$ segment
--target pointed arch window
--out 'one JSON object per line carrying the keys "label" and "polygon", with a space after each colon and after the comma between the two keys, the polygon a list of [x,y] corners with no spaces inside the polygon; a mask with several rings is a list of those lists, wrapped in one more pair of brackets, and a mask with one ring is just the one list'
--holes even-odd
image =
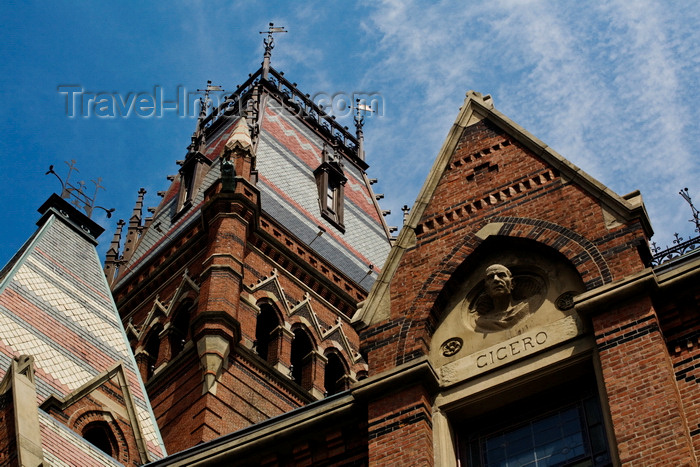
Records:
{"label": "pointed arch window", "polygon": [[146,379],[150,379],[153,375],[158,361],[160,349],[160,325],[149,332],[145,345],[146,359]]}
{"label": "pointed arch window", "polygon": [[183,349],[188,340],[191,338],[190,331],[190,323],[192,307],[194,302],[191,300],[186,300],[177,308],[170,325],[170,334],[171,358],[173,358],[179,354]]}
{"label": "pointed arch window", "polygon": [[341,392],[347,388],[347,378],[346,367],[341,356],[336,352],[332,351],[326,355],[327,361],[324,371],[324,384],[326,397]]}
{"label": "pointed arch window", "polygon": [[294,336],[291,347],[291,363],[292,367],[291,371],[292,379],[306,390],[310,390],[313,384],[312,377],[312,368],[313,362],[311,356],[313,349],[312,341],[306,331],[298,327],[294,332]]}
{"label": "pointed arch window", "polygon": [[258,316],[256,326],[256,338],[255,347],[258,354],[261,358],[269,362],[276,353],[277,341],[275,333],[280,324],[278,316],[276,312],[272,306],[268,304],[262,304],[260,307],[260,313]]}

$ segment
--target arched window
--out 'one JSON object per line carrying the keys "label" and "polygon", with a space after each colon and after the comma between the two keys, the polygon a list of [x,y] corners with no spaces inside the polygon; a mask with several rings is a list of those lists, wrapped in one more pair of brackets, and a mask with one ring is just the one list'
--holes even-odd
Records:
{"label": "arched window", "polygon": [[151,378],[158,362],[160,347],[160,325],[149,332],[144,349],[147,355],[147,379]]}
{"label": "arched window", "polygon": [[309,390],[314,382],[310,381],[311,375],[309,371],[304,371],[306,366],[312,364],[306,357],[312,352],[313,346],[310,337],[303,329],[299,328],[294,331],[294,338],[292,342],[291,351],[292,379],[298,384]]}
{"label": "arched window", "polygon": [[279,319],[273,307],[267,303],[260,306],[260,313],[257,319],[255,339],[256,339],[256,351],[261,358],[268,361],[271,355],[271,347],[277,343],[273,333],[279,325]]}
{"label": "arched window", "polygon": [[190,333],[190,325],[191,311],[193,304],[193,300],[186,300],[178,307],[171,321],[170,330],[170,334],[171,358],[173,358],[182,351],[187,341],[191,338]]}
{"label": "arched window", "polygon": [[94,421],[85,426],[82,433],[83,438],[108,455],[117,458],[119,453],[118,443],[107,422],[103,421]]}
{"label": "arched window", "polygon": [[346,369],[341,357],[335,352],[331,352],[326,355],[327,359],[324,374],[324,383],[326,396],[333,395],[346,389]]}

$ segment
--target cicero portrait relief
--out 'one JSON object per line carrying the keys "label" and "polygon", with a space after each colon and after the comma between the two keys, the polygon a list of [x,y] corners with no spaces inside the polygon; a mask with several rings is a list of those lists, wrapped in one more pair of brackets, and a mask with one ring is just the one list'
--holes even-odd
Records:
{"label": "cicero portrait relief", "polygon": [[499,264],[492,264],[486,268],[483,280],[484,289],[482,293],[476,297],[469,307],[469,321],[475,331],[485,333],[497,332],[508,329],[525,320],[535,311],[527,299],[542,292],[529,278],[527,287],[520,287],[520,293],[517,299],[515,294],[516,282],[511,272],[506,266]]}

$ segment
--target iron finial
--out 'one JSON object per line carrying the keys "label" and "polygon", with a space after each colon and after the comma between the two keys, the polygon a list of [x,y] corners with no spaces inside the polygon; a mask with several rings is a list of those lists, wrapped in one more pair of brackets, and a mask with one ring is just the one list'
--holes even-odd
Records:
{"label": "iron finial", "polygon": [[274,48],[274,38],[273,34],[278,33],[287,33],[284,27],[274,27],[274,23],[270,22],[269,25],[268,31],[261,31],[260,34],[267,34],[267,37],[262,40],[265,46],[264,59],[262,64],[263,68],[263,78],[267,80],[268,76],[272,49]]}
{"label": "iron finial", "polygon": [[679,193],[690,206],[692,211],[693,219],[690,219],[689,222],[693,222],[695,225],[695,231],[700,233],[700,212],[695,207],[689,194],[688,188],[687,187],[679,191]]}
{"label": "iron finial", "polygon": [[367,112],[372,112],[374,111],[371,106],[366,104],[360,99],[356,99],[355,111],[356,111],[354,118],[356,130],[356,135],[358,142],[358,148],[357,150],[358,156],[361,160],[365,160],[364,149],[364,142],[363,129],[364,119]]}
{"label": "iron finial", "polygon": [[73,171],[80,172],[75,166],[75,159],[70,162],[64,161],[69,167],[65,182],[54,170],[54,166],[50,165],[49,169],[45,175],[51,174],[55,175],[58,179],[62,186],[61,194],[61,198],[68,200],[72,199],[70,202],[79,209],[83,209],[90,219],[94,208],[98,208],[104,210],[109,218],[115,209],[108,209],[101,206],[96,206],[95,202],[97,195],[99,189],[106,190],[101,184],[102,178],[100,177],[96,180],[91,180],[95,185],[95,190],[92,198],[86,194],[87,185],[84,181],[80,181],[76,184],[70,183],[70,178]]}

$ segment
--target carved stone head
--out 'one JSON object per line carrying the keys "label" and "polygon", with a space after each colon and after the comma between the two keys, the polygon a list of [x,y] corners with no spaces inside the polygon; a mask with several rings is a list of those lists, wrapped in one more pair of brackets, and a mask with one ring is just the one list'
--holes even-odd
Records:
{"label": "carved stone head", "polygon": [[495,264],[488,267],[485,272],[485,279],[486,291],[489,296],[493,298],[505,295],[510,295],[513,289],[512,274],[508,268],[499,264]]}

